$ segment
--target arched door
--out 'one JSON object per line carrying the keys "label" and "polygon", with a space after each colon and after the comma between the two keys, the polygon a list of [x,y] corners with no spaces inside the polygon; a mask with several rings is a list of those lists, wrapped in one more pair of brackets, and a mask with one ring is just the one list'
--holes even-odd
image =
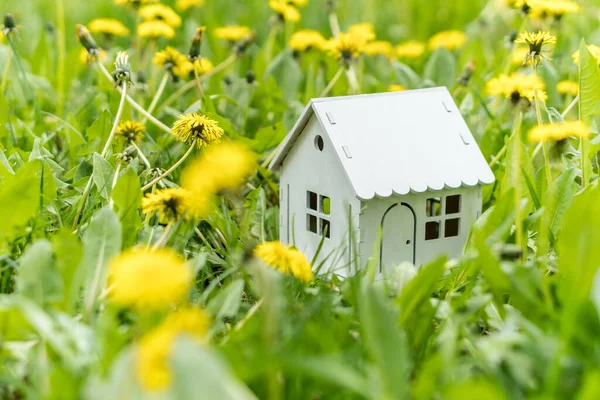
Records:
{"label": "arched door", "polygon": [[416,239],[415,231],[416,229],[416,216],[411,206],[406,203],[396,203],[389,207],[384,213],[381,220],[382,234],[382,239],[380,247],[380,255],[379,272],[381,273],[388,268],[395,266],[404,261],[415,263]]}

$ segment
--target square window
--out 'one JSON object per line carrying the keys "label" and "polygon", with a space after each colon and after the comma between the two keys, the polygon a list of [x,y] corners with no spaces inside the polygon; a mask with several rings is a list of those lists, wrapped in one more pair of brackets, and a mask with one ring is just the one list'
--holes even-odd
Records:
{"label": "square window", "polygon": [[309,191],[307,191],[307,208],[312,209],[310,210],[318,211],[317,204],[317,200],[318,198],[316,193]]}
{"label": "square window", "polygon": [[441,198],[428,198],[426,201],[426,216],[428,217],[435,216],[439,216],[441,213]]}
{"label": "square window", "polygon": [[327,238],[330,238],[330,231],[331,227],[330,225],[330,221],[323,219],[320,220],[321,224],[321,235],[323,235]]}
{"label": "square window", "polygon": [[330,198],[326,196],[322,196],[321,194],[320,199],[320,210],[322,214],[329,215],[330,213]]}
{"label": "square window", "polygon": [[313,215],[307,214],[307,230],[314,233],[317,233],[317,217]]}
{"label": "square window", "polygon": [[454,218],[452,219],[447,219],[445,222],[445,237],[455,237],[459,235],[459,218]]}
{"label": "square window", "polygon": [[460,212],[460,206],[461,196],[459,195],[452,195],[447,197],[446,196],[445,210],[446,214],[455,214]]}
{"label": "square window", "polygon": [[438,239],[440,236],[440,221],[431,221],[426,223],[425,228],[425,240],[431,240]]}

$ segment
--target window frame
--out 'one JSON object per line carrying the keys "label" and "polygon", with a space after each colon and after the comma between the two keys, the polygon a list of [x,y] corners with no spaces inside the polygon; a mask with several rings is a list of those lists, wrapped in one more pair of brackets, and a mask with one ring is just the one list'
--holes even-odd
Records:
{"label": "window frame", "polygon": [[[306,232],[316,235],[320,238],[331,239],[331,200],[330,196],[317,192],[318,191],[306,190],[306,215],[307,225]],[[317,224],[316,233],[310,229],[310,218],[312,217],[316,218]],[[316,206],[313,210],[311,202],[312,195],[316,195]],[[324,202],[326,198],[328,201],[328,210],[325,210],[325,206]],[[326,225],[328,228],[327,233],[325,236],[324,231]]]}
{"label": "window frame", "polygon": [[[425,199],[424,205],[422,209],[424,217],[424,224],[422,225],[424,230],[423,239],[426,242],[431,242],[439,240],[454,239],[461,235],[463,214],[463,193],[448,193],[444,194],[430,193]],[[458,219],[458,227],[457,234],[453,236],[446,236],[446,221],[452,219]],[[446,213],[447,197],[458,196],[458,212],[450,213]],[[427,224],[430,222],[439,222],[439,228],[438,237],[427,239]],[[430,215],[429,205],[431,204],[431,200],[436,201],[439,197],[440,211],[439,215]]]}

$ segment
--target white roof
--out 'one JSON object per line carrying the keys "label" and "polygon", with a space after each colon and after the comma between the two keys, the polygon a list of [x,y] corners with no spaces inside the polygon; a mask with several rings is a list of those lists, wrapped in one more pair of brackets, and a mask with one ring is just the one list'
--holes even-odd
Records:
{"label": "white roof", "polygon": [[282,143],[271,165],[270,169],[278,169],[311,117],[315,114],[326,135],[325,146],[331,145],[336,153],[357,197],[366,200],[376,197],[387,197],[393,194],[402,195],[413,192],[489,184],[494,181],[494,176],[448,90],[444,87],[398,92],[317,99],[311,100],[294,127]]}

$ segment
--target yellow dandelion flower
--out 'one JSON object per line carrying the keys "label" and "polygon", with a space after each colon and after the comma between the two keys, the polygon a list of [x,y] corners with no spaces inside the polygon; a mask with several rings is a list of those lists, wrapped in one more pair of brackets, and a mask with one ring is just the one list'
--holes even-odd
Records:
{"label": "yellow dandelion flower", "polygon": [[359,23],[349,27],[348,32],[356,37],[366,43],[370,41],[375,40],[376,37],[374,25],[370,23]]}
{"label": "yellow dandelion flower", "polygon": [[294,5],[289,3],[288,0],[270,0],[268,4],[271,9],[277,13],[282,20],[290,21],[295,22],[299,21],[301,16],[299,11]]}
{"label": "yellow dandelion flower", "polygon": [[119,123],[115,132],[115,139],[120,140],[125,144],[130,143],[140,143],[144,136],[143,133],[146,128],[144,124],[132,120],[128,120]]}
{"label": "yellow dandelion flower", "polygon": [[347,61],[359,56],[364,49],[366,43],[363,37],[347,32],[349,33],[342,33],[336,38],[331,39],[327,42],[326,47],[334,58],[345,60]]}
{"label": "yellow dandelion flower", "polygon": [[139,310],[163,309],[169,306],[173,305],[186,298],[192,283],[192,272],[190,268],[185,262],[174,250],[164,248],[152,251],[137,249],[127,250],[111,260],[109,264],[108,297],[111,302],[120,307],[132,307]]}
{"label": "yellow dandelion flower", "polygon": [[414,59],[421,57],[425,51],[425,44],[421,42],[417,41],[407,41],[396,46],[395,51],[396,56],[401,58]]}
{"label": "yellow dandelion flower", "polygon": [[442,47],[452,51],[461,47],[465,44],[467,40],[467,36],[463,32],[456,30],[451,30],[447,31],[443,31],[436,34],[429,39],[429,48],[432,50]]}
{"label": "yellow dandelion flower", "polygon": [[[189,63],[186,56],[171,46],[167,46],[165,49],[156,53],[152,60],[153,63],[159,67],[164,69],[180,77],[181,70],[186,67],[186,64]],[[192,68],[190,68],[187,72],[187,77]]]}
{"label": "yellow dandelion flower", "polygon": [[244,145],[233,142],[223,142],[209,147],[182,172],[181,179],[182,187],[190,191],[195,196],[204,193],[215,193],[227,189],[232,190],[237,188],[242,184],[243,180],[252,174],[256,168],[256,160],[254,156]]}
{"label": "yellow dandelion flower", "polygon": [[135,8],[148,4],[152,4],[157,2],[160,0],[114,0],[114,4],[123,6],[124,5],[129,5]]}
{"label": "yellow dandelion flower", "polygon": [[213,31],[213,35],[218,38],[227,40],[233,42],[243,39],[252,34],[252,30],[246,26],[226,26],[217,28]]}
{"label": "yellow dandelion flower", "polygon": [[[595,59],[600,63],[600,46],[599,46],[591,44],[587,46],[587,47],[590,52]],[[578,49],[576,52],[572,54],[572,58],[575,64],[579,66],[580,55],[580,51]]]}
{"label": "yellow dandelion flower", "polygon": [[576,82],[568,80],[564,80],[557,83],[557,91],[562,94],[566,94],[570,95],[575,96],[579,93],[579,84]]}
{"label": "yellow dandelion flower", "polygon": [[174,28],[180,27],[182,22],[180,16],[171,8],[165,5],[161,4],[152,4],[150,5],[144,6],[139,9],[139,14],[143,19],[145,21],[161,21],[165,23]]}
{"label": "yellow dandelion flower", "polygon": [[521,9],[527,5],[527,0],[506,0],[506,3],[509,7],[517,9]]}
{"label": "yellow dandelion flower", "polygon": [[544,54],[549,52],[543,47],[556,43],[556,37],[545,31],[538,31],[537,33],[527,32],[521,32],[515,42],[518,44],[527,44],[529,47],[529,51],[525,59],[525,63],[531,63],[533,68],[537,68],[547,56]]}
{"label": "yellow dandelion flower", "polygon": [[162,323],[142,337],[140,341],[136,361],[136,368],[138,378],[146,390],[157,391],[164,389],[170,385],[173,378],[168,361],[168,357],[172,350],[174,341],[179,334],[185,334],[199,342],[205,341],[210,325],[210,319],[204,310],[187,306],[166,317]]}
{"label": "yellow dandelion flower", "polygon": [[200,7],[204,5],[205,1],[206,0],[176,0],[175,7],[178,10],[183,12],[195,7]]}
{"label": "yellow dandelion flower", "polygon": [[208,72],[214,68],[213,64],[209,59],[205,58],[195,59],[193,62],[187,61],[178,65],[173,68],[173,73],[177,76],[181,78],[185,78],[189,77],[193,72],[195,68],[198,75],[202,75]]}
{"label": "yellow dandelion flower", "polygon": [[530,9],[528,15],[534,18],[541,19],[549,17],[559,18],[566,14],[579,12],[581,9],[580,5],[572,1],[564,0],[527,0],[527,5]]}
{"label": "yellow dandelion flower", "polygon": [[294,33],[290,38],[289,45],[294,51],[303,52],[313,49],[321,50],[325,49],[327,41],[318,31],[308,29],[306,30],[301,30]]}
{"label": "yellow dandelion flower", "polygon": [[195,142],[199,148],[208,146],[213,143],[218,143],[221,137],[224,133],[223,129],[219,127],[217,122],[205,116],[198,113],[190,113],[185,115],[180,115],[178,119],[174,124],[171,130],[178,141],[191,145]]}
{"label": "yellow dandelion flower", "polygon": [[137,35],[144,38],[151,38],[155,39],[157,38],[164,37],[170,39],[175,37],[175,32],[173,28],[169,25],[161,21],[147,21],[143,22],[137,26]]}
{"label": "yellow dandelion flower", "polygon": [[286,275],[290,274],[300,280],[307,282],[313,279],[314,277],[310,263],[302,253],[296,249],[285,245],[276,240],[272,242],[265,242],[257,246],[254,251],[255,256],[259,258],[264,263]]}
{"label": "yellow dandelion flower", "polygon": [[589,138],[591,134],[590,127],[579,121],[568,121],[568,122],[552,124],[546,124],[535,127],[529,131],[528,139],[533,142],[538,142],[551,140],[554,141],[559,141],[567,139],[571,137],[584,138]]}
{"label": "yellow dandelion flower", "polygon": [[543,80],[536,75],[527,75],[517,74],[507,75],[503,74],[498,77],[494,78],[487,82],[486,87],[487,93],[491,95],[502,95],[511,100],[516,105],[522,98],[532,101],[535,97],[537,91],[537,98],[544,102],[547,98],[545,91],[545,84]]}
{"label": "yellow dandelion flower", "polygon": [[297,7],[303,7],[307,5],[308,4],[308,0],[288,0],[289,3]]}
{"label": "yellow dandelion flower", "polygon": [[526,58],[529,53],[529,49],[526,47],[516,47],[513,51],[511,55],[511,64],[514,66],[523,65]]}
{"label": "yellow dandelion flower", "polygon": [[90,64],[94,62],[98,61],[104,64],[107,59],[107,54],[105,50],[99,50],[99,51],[92,54],[91,54],[84,48],[82,48],[79,55],[79,61],[83,64],[89,65]]}
{"label": "yellow dandelion flower", "polygon": [[212,198],[209,192],[202,194],[196,194],[182,188],[164,188],[151,193],[147,193],[142,200],[142,213],[150,215],[158,214],[161,223],[175,222],[181,218],[190,219],[200,218],[209,214],[212,204]]}
{"label": "yellow dandelion flower", "polygon": [[391,43],[386,41],[373,41],[366,44],[364,48],[364,53],[370,56],[382,55],[390,58],[393,52],[393,47]]}
{"label": "yellow dandelion flower", "polygon": [[408,90],[403,86],[398,84],[391,84],[388,89],[389,92],[396,92]]}
{"label": "yellow dandelion flower", "polygon": [[114,36],[125,36],[129,35],[129,30],[119,21],[115,19],[107,18],[98,18],[91,21],[86,25],[91,32]]}

